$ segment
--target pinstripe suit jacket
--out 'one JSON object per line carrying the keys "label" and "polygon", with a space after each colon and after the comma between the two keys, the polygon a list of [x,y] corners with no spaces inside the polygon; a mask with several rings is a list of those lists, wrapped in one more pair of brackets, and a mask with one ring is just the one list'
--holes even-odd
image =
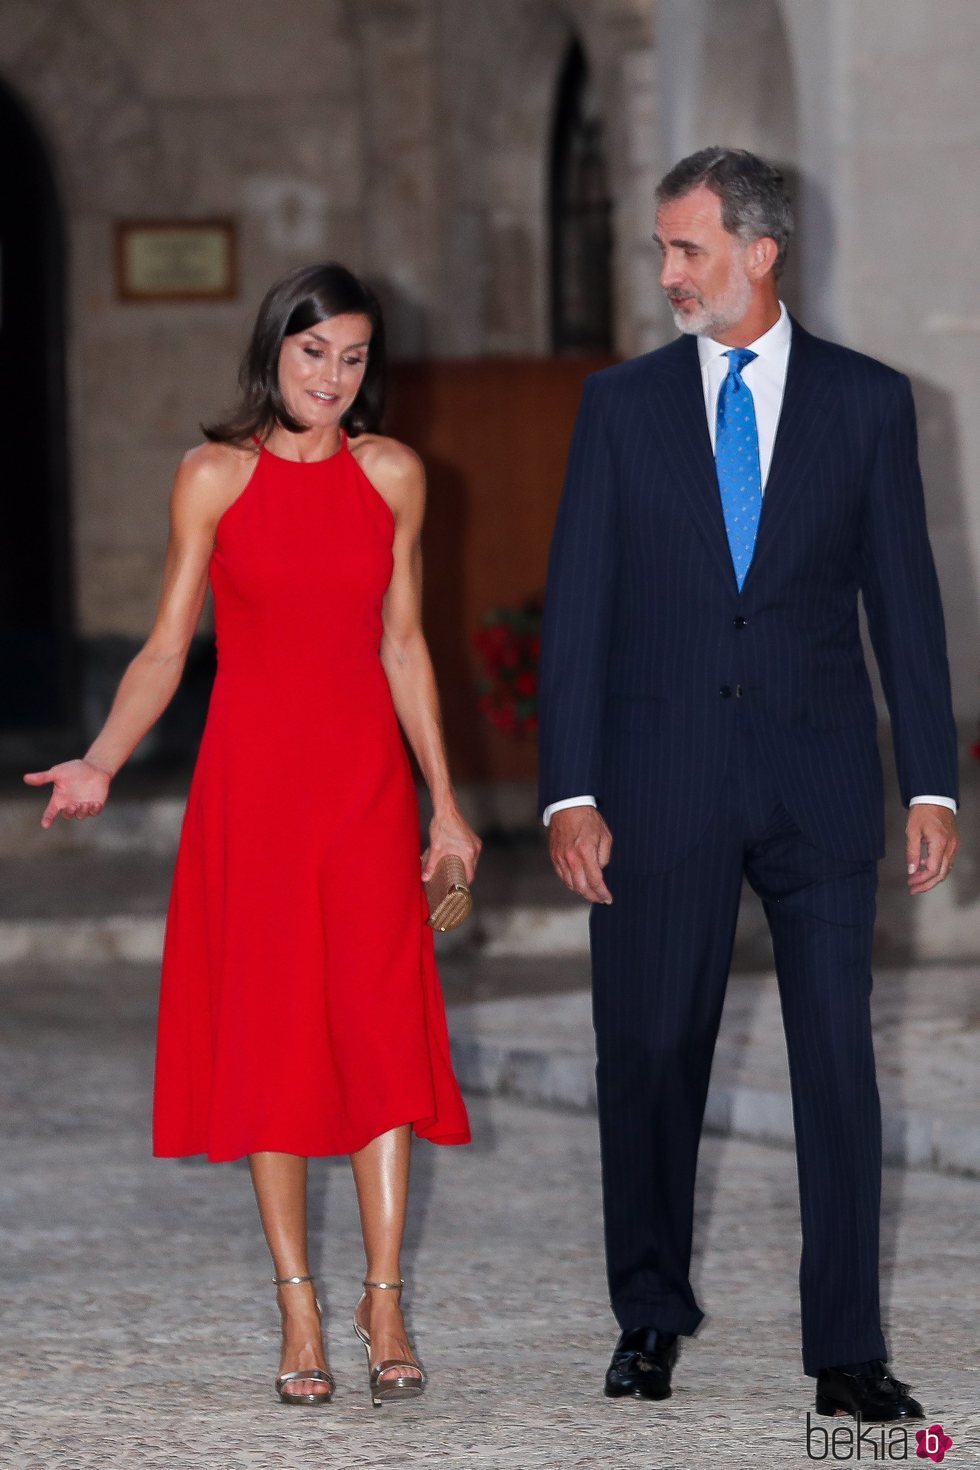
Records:
{"label": "pinstripe suit jacket", "polygon": [[728,547],[708,431],[696,342],[692,336],[591,376],[585,383],[551,549],[542,645],[540,805],[593,793],[613,832],[617,868],[652,873],[672,865],[700,839],[716,806],[737,720],[749,721],[764,749],[781,802],[813,844],[842,859],[870,859],[883,853],[883,794],[874,705],[859,632],[858,593],[863,599],[892,722],[902,798],[927,791],[957,796],[957,757],[941,602],[926,525],[909,379],[868,357],[810,335],[794,321],[786,384],[753,562],[739,594]]}

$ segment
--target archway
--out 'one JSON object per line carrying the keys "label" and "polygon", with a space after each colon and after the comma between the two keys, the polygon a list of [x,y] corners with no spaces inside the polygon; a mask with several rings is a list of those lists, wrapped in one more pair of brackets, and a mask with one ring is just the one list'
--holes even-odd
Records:
{"label": "archway", "polygon": [[603,127],[583,48],[577,39],[571,42],[558,83],[552,136],[550,183],[551,265],[551,323],[552,349],[556,354],[606,352],[612,347],[612,209],[604,150]]}
{"label": "archway", "polygon": [[28,112],[14,94],[0,82],[0,299],[0,396],[7,428],[2,447],[4,483],[0,564],[0,737],[27,730],[63,730],[74,722],[76,702],[71,649],[73,626],[70,565],[65,376],[65,254],[63,221],[53,172],[42,140]]}

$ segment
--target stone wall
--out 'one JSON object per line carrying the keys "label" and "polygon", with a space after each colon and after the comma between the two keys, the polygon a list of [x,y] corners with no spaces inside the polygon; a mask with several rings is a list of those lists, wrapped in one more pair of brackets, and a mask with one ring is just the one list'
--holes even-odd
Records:
{"label": "stone wall", "polygon": [[[286,268],[320,254],[359,255],[361,199],[354,54],[344,22],[345,6],[330,0],[281,0],[274,6],[188,0],[161,6],[152,0],[33,0],[21,7],[6,5],[0,32],[0,74],[25,100],[54,158],[67,219],[69,262],[71,456],[78,615],[83,635],[141,635],[152,616],[166,531],[166,497],[180,453],[200,438],[199,422],[230,401],[247,321],[264,286]],[[117,218],[226,216],[238,222],[242,290],[239,301],[210,304],[128,304],[116,299],[112,229]]]}
{"label": "stone wall", "polygon": [[980,106],[976,82],[980,43],[980,8],[966,0],[949,0],[939,7],[916,0],[863,0],[860,6],[841,5],[837,37],[839,70],[846,100],[847,147],[840,150],[838,317],[844,338],[909,372],[915,391],[932,537],[944,593],[955,697],[960,713],[975,726],[980,714],[980,292],[978,288],[976,179],[980,168]]}
{"label": "stone wall", "polygon": [[980,311],[973,260],[976,232],[973,182],[980,159],[980,113],[974,76],[980,48],[980,9],[969,0],[792,0],[659,0],[657,32],[659,139],[663,164],[711,142],[726,141],[753,148],[783,163],[795,185],[800,228],[786,282],[786,299],[810,328],[878,357],[910,375],[915,391],[931,530],[946,607],[956,709],[970,726],[980,717],[980,657],[977,652],[980,602]]}
{"label": "stone wall", "polygon": [[[405,356],[541,355],[549,349],[547,171],[556,82],[573,35],[583,42],[604,114],[614,208],[616,347],[627,355],[655,345],[671,333],[656,282],[652,192],[660,170],[686,151],[719,138],[753,146],[781,160],[796,183],[802,227],[786,295],[810,326],[882,356],[914,377],[933,528],[949,613],[958,710],[971,719],[979,708],[976,639],[980,552],[980,417],[974,412],[980,335],[971,253],[980,114],[974,81],[980,10],[969,0],[602,0],[46,0],[0,0],[0,79],[21,97],[54,159],[69,236],[72,511],[79,629],[85,638],[141,638],[152,615],[166,530],[166,496],[180,453],[199,438],[198,423],[228,403],[248,323],[267,283],[296,262],[336,255],[372,277],[385,297],[396,351]],[[232,216],[238,222],[242,272],[238,300],[216,304],[130,305],[116,299],[112,227],[118,218]]]}
{"label": "stone wall", "polygon": [[[547,353],[547,153],[557,75],[575,26],[579,26],[613,123],[619,250],[618,324],[622,350],[636,347],[630,271],[643,161],[653,144],[634,122],[629,159],[618,142],[645,105],[639,62],[650,56],[652,13],[648,0],[577,0],[562,7],[542,0],[355,0],[21,0],[3,0],[0,15],[0,77],[25,103],[55,162],[68,230],[74,547],[79,627],[84,637],[142,637],[153,614],[166,531],[166,498],[181,452],[200,437],[198,424],[229,402],[247,327],[266,285],[296,263],[335,255],[371,277],[386,300],[395,351],[408,357]],[[130,304],[117,300],[113,255],[114,221],[134,217],[190,218],[228,215],[239,223],[240,298],[215,304]],[[626,112],[616,105],[625,85],[632,100]]]}

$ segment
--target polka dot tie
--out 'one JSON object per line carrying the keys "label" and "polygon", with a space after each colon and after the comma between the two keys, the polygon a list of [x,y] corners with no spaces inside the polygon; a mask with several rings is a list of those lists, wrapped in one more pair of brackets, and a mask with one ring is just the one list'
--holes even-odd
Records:
{"label": "polka dot tie", "polygon": [[717,405],[715,452],[717,475],[725,524],[739,591],[742,587],[753,556],[762,502],[762,490],[757,421],[752,393],[741,377],[742,369],[758,355],[745,347],[728,351],[729,371],[721,385]]}

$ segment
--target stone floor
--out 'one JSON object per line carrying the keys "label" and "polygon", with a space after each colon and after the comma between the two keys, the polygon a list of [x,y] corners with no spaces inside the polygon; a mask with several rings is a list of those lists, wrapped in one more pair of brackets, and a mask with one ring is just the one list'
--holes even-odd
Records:
{"label": "stone floor", "polygon": [[[587,906],[567,893],[552,874],[541,834],[524,832],[487,843],[478,873],[474,919],[439,941],[444,986],[453,1014],[457,1064],[465,1086],[538,1103],[589,1108],[594,1105],[594,1063],[588,993]],[[911,901],[896,859],[902,812],[891,810],[892,850],[882,865],[874,1004],[887,1159],[980,1177],[980,918],[975,851],[968,845],[951,884]],[[116,977],[116,989],[155,983],[182,802],[171,790],[115,798],[99,821],[59,825],[46,834],[37,827],[39,800],[33,792],[0,800],[0,986],[27,976],[68,978],[99,962]],[[758,900],[748,892],[743,903],[707,1114],[707,1128],[753,1140],[791,1143],[794,1132],[769,933]]]}
{"label": "stone floor", "polygon": [[[475,1144],[462,1150],[417,1149],[407,1259],[413,1329],[433,1383],[420,1403],[372,1411],[363,1357],[348,1324],[361,1267],[352,1184],[344,1161],[317,1162],[312,1177],[314,1260],[326,1305],[337,1398],[326,1411],[283,1408],[271,1390],[278,1355],[275,1305],[246,1168],[152,1161],[148,1139],[157,960],[185,780],[153,781],[135,773],[99,821],[39,832],[37,795],[0,783],[0,1467],[4,1470],[287,1470],[409,1466],[709,1470],[715,1465],[780,1470],[818,1458],[857,1459],[841,1420],[832,1452],[821,1432],[806,1442],[812,1383],[800,1374],[796,1277],[799,1232],[794,1155],[750,1140],[787,1141],[788,1096],[765,923],[751,895],[743,907],[709,1110],[699,1187],[695,1283],[709,1319],[681,1357],[673,1400],[662,1406],[608,1403],[598,1391],[615,1330],[605,1302],[588,1014],[585,910],[549,874],[540,833],[501,830],[480,867],[477,916],[441,953],[460,1072],[470,1081]],[[953,1439],[950,1466],[980,1462],[980,1388],[976,1355],[978,1179],[980,1171],[980,848],[968,830],[980,782],[979,765],[966,768],[965,850],[952,883],[911,904],[903,890],[900,809],[890,807],[890,854],[882,868],[875,1002],[887,1150],[928,1167],[884,1171],[882,1284],[894,1364]],[[527,793],[507,797],[519,817]]]}
{"label": "stone floor", "polygon": [[[314,1259],[327,1309],[337,1399],[327,1410],[286,1409],[273,1399],[277,1344],[273,1291],[245,1168],[155,1161],[147,1155],[154,988],[141,967],[121,986],[119,972],[11,969],[0,986],[0,1098],[4,1165],[0,1178],[0,1283],[5,1309],[0,1337],[0,1464],[14,1470],[296,1470],[410,1466],[699,1470],[720,1465],[775,1470],[808,1463],[806,1416],[813,1384],[800,1373],[795,1279],[799,1229],[793,1154],[735,1140],[706,1139],[702,1154],[694,1277],[708,1321],[680,1358],[674,1399],[662,1406],[604,1401],[597,1390],[614,1335],[602,1274],[594,1118],[479,1097],[470,1101],[476,1142],[466,1149],[417,1148],[406,1262],[414,1337],[432,1377],[430,1392],[416,1404],[374,1412],[368,1401],[364,1360],[348,1325],[361,1267],[351,1179],[342,1160],[313,1168]],[[976,1358],[978,1192],[974,1181],[916,1171],[887,1170],[884,1184],[883,1293],[894,1362],[953,1440],[950,1467],[980,1462],[980,1392]]]}
{"label": "stone floor", "polygon": [[[871,999],[885,1160],[980,1178],[980,990],[976,966],[878,969]],[[474,960],[456,956],[441,965],[448,1000],[457,1071],[465,1087],[543,1104],[590,1110],[595,1108],[595,1060],[587,961],[568,958],[549,961]],[[729,979],[712,1071],[705,1121],[707,1131],[793,1146],[794,1125],[778,989],[775,974],[735,972]],[[572,989],[569,982],[577,975],[582,988]]]}

